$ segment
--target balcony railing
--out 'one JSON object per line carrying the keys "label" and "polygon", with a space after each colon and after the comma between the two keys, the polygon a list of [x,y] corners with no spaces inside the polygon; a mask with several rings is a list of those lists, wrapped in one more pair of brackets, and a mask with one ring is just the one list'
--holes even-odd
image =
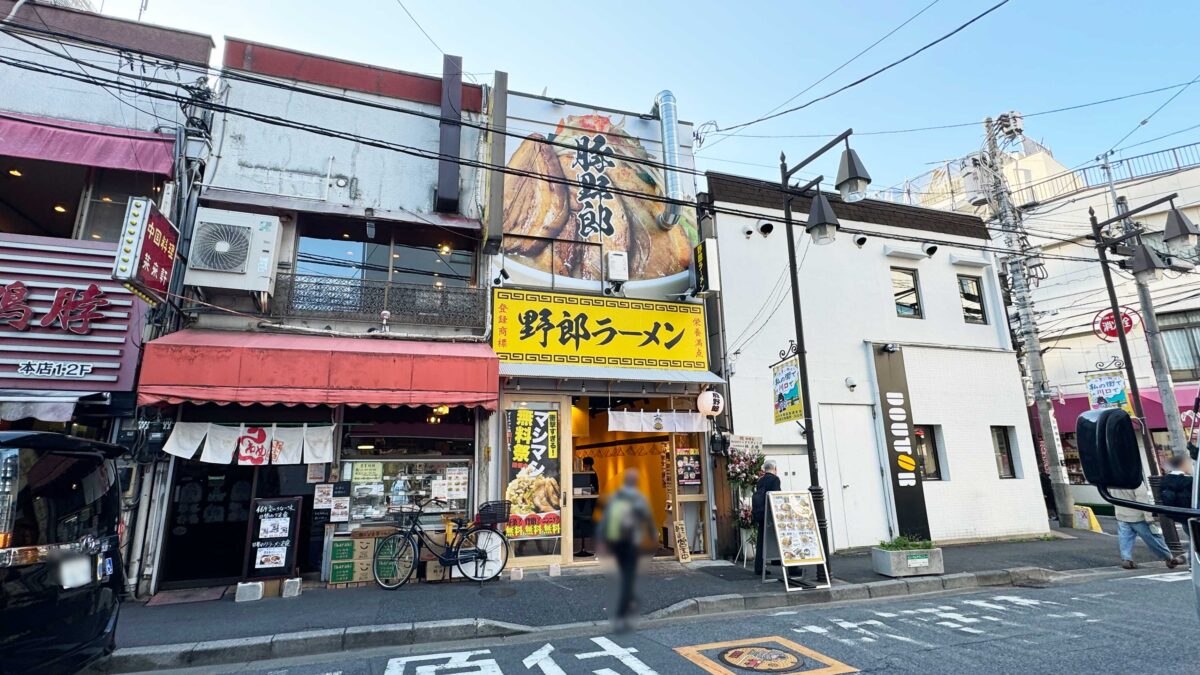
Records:
{"label": "balcony railing", "polygon": [[313,275],[278,273],[270,312],[273,317],[299,317],[380,323],[382,311],[390,311],[389,324],[411,324],[482,329],[486,325],[487,288],[440,287],[404,283]]}

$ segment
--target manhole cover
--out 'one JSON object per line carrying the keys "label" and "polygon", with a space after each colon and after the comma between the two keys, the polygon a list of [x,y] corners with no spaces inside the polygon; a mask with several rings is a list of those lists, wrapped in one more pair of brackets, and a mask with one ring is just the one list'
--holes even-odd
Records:
{"label": "manhole cover", "polygon": [[506,598],[514,596],[517,594],[517,589],[505,586],[499,586],[497,587],[485,588],[480,591],[481,597],[490,598]]}
{"label": "manhole cover", "polygon": [[733,648],[725,650],[719,653],[718,658],[725,663],[740,669],[758,672],[784,672],[791,671],[803,664],[800,657],[794,653],[780,649],[763,645],[754,645]]}

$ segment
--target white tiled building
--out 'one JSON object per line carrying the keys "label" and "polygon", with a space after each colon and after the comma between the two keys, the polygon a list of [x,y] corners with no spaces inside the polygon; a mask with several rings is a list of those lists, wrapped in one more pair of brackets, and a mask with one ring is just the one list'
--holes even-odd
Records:
{"label": "white tiled building", "polygon": [[[825,486],[832,549],[870,546],[908,529],[900,521],[912,522],[912,498],[900,497],[902,515],[897,513],[897,483],[881,403],[879,364],[903,363],[911,411],[910,428],[916,450],[930,535],[938,542],[1046,533],[1047,520],[1020,373],[1009,335],[994,256],[988,250],[988,233],[979,218],[870,200],[849,204],[831,199],[843,230],[833,244],[817,248],[797,223],[797,253],[821,486]],[[807,450],[799,423],[774,424],[772,365],[794,335],[781,196],[777,184],[709,172],[707,208],[713,215],[721,256],[721,314],[734,433],[763,437],[765,454],[778,460],[785,489],[803,490],[809,486]],[[796,222],[803,223],[810,200],[793,201]],[[769,235],[759,234],[763,221],[775,225]]]}

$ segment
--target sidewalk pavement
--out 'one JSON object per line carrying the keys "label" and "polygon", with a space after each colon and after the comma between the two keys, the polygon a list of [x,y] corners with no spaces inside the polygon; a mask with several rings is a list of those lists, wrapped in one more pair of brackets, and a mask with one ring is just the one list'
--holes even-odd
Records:
{"label": "sidewalk pavement", "polygon": [[[459,619],[481,619],[536,627],[604,620],[613,595],[612,583],[597,567],[566,570],[562,577],[527,573],[523,581],[502,580],[482,585],[470,583],[412,584],[391,592],[376,588],[336,589],[308,588],[298,598],[270,598],[248,603],[233,603],[231,592],[214,601],[147,607],[140,603],[124,603],[117,631],[118,647],[123,648],[245,638],[315,630]],[[1119,563],[1114,536],[1068,529],[1067,538],[958,545],[943,548],[946,574],[1031,567],[1060,571],[1095,568],[1115,568]],[[671,562],[652,562],[638,581],[642,614],[657,613],[695,597],[761,594],[779,589],[777,584],[764,585],[747,569],[721,561],[698,561],[687,567]],[[847,584],[860,584],[885,580],[871,571],[869,552],[833,555],[832,564],[834,580]],[[1137,546],[1135,557],[1140,563],[1152,561],[1144,546]]]}

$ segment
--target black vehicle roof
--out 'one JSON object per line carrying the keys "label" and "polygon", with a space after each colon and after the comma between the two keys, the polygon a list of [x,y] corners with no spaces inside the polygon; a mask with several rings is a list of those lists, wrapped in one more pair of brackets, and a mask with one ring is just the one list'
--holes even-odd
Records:
{"label": "black vehicle roof", "polygon": [[52,432],[38,431],[0,431],[0,448],[25,448],[39,451],[82,452],[97,452],[108,458],[116,458],[128,451],[123,447],[97,441]]}

